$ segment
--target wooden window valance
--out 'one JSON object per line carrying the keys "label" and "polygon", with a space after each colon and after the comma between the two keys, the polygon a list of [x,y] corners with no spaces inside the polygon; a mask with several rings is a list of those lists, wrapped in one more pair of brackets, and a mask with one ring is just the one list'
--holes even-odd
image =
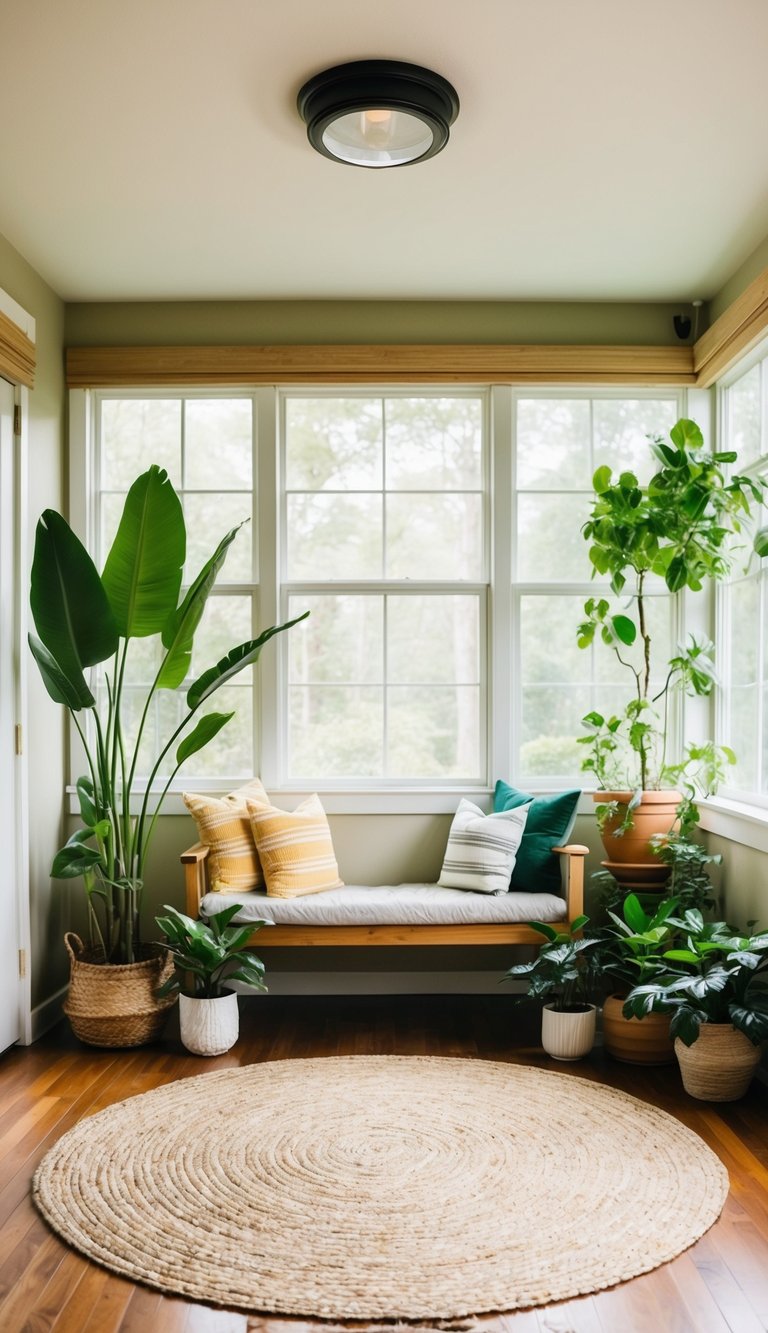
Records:
{"label": "wooden window valance", "polygon": [[0,376],[12,382],[30,388],[34,386],[36,359],[35,345],[23,330],[0,310]]}
{"label": "wooden window valance", "polygon": [[660,386],[694,384],[693,347],[458,344],[313,345],[254,346],[77,347],[66,350],[67,383],[70,388],[263,384],[320,384],[429,383],[603,384]]}

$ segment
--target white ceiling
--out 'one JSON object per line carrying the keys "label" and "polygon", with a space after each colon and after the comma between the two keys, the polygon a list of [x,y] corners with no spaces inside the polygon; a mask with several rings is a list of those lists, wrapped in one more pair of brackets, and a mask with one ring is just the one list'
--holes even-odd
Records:
{"label": "white ceiling", "polygon": [[[768,231],[768,78],[768,2],[752,0],[294,0],[2,0],[3,57],[0,81],[0,231],[67,300],[319,298],[687,300],[711,297]],[[294,103],[303,80],[332,63],[371,57],[402,59],[431,66],[455,84],[463,106],[445,151],[427,163],[393,171],[363,171],[331,163],[310,149]]]}

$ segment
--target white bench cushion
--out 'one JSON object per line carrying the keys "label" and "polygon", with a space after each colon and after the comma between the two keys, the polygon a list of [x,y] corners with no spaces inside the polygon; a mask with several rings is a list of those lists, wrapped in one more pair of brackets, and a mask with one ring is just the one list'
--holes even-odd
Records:
{"label": "white bench cushion", "polygon": [[292,899],[270,898],[262,891],[253,891],[245,895],[210,893],[203,898],[201,908],[203,915],[212,914],[238,902],[242,903],[242,909],[234,919],[237,923],[264,919],[278,924],[316,926],[383,925],[466,925],[486,923],[499,924],[523,923],[530,920],[555,921],[565,919],[567,905],[562,898],[546,893],[508,892],[500,896],[442,887],[434,884],[403,884],[395,886],[371,886],[347,885],[321,893]]}

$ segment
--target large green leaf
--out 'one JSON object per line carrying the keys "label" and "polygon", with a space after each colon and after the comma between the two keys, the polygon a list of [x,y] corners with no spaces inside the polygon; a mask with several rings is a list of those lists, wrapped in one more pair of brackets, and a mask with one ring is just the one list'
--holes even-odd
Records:
{"label": "large green leaf", "polygon": [[[89,706],[85,699],[83,669],[108,659],[115,653],[118,643],[117,629],[104,588],[91,558],[62,516],[53,510],[45,510],[37,524],[31,579],[30,607],[39,638],[81,702],[80,706]],[[46,686],[51,694],[49,679],[44,675]]]}
{"label": "large green leaf", "polygon": [[38,638],[30,633],[28,637],[29,646],[39,668],[47,692],[54,701],[75,711],[94,706],[95,700],[81,671],[72,670],[71,676],[65,673],[45,646]]}
{"label": "large green leaf", "polygon": [[292,627],[307,617],[310,613],[306,610],[303,614],[281,625],[271,627],[262,633],[257,639],[244,643],[233,649],[215,665],[202,674],[190,687],[187,693],[187,703],[190,708],[194,708],[244,668],[257,660],[265,643],[275,635]]}
{"label": "large green leaf", "polygon": [[158,680],[158,687],[174,689],[180,685],[189,671],[194,636],[203,613],[207,599],[226,557],[228,549],[242,524],[227,533],[190,587],[180,606],[171,613],[162,631],[162,642],[167,651]]}
{"label": "large green leaf", "polygon": [[233,716],[234,712],[224,714],[220,713],[209,714],[200,719],[191,733],[180,743],[176,753],[176,760],[179,765],[192,755],[196,753],[212,740]]}
{"label": "large green leaf", "polygon": [[161,632],[177,605],[186,550],[186,530],[180,502],[165,471],[154,464],[133,483],[127,496],[119,527],[106,562],[102,578],[120,634],[126,637],[142,637]]}

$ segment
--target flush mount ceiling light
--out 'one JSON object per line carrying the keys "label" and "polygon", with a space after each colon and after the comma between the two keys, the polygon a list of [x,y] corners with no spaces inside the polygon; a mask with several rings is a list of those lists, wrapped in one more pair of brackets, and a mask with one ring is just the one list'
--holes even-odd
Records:
{"label": "flush mount ceiling light", "polygon": [[298,109],[307,126],[309,141],[318,152],[337,161],[356,166],[371,168],[395,167],[423,161],[439,152],[448,141],[450,126],[458,115],[459,101],[456,91],[448,81],[432,71],[410,63],[386,60],[364,60],[337,66],[317,74],[303,86],[298,96]]}

